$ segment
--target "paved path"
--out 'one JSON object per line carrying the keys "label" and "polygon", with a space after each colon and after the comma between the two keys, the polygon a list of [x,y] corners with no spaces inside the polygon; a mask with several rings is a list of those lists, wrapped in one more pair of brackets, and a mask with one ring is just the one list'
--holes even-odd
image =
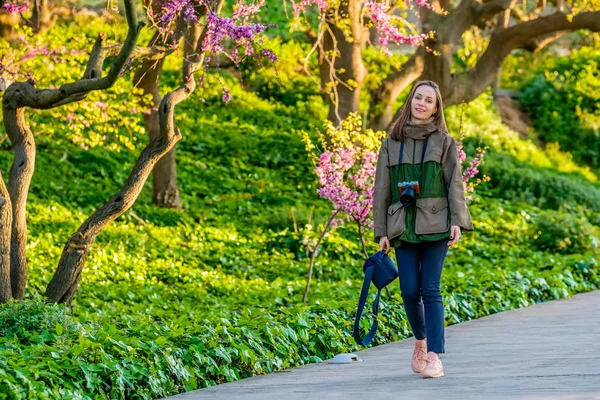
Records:
{"label": "paved path", "polygon": [[212,399],[308,400],[335,399],[421,399],[458,399],[462,400],[523,399],[600,399],[600,291],[577,295],[567,300],[560,300],[506,312],[452,326],[446,329],[446,353],[442,356],[447,376],[437,379],[423,379],[409,369],[413,343],[412,338],[380,346],[355,353],[365,362],[352,364],[330,364],[326,362],[302,366],[291,371],[259,376],[175,396],[173,400]]}

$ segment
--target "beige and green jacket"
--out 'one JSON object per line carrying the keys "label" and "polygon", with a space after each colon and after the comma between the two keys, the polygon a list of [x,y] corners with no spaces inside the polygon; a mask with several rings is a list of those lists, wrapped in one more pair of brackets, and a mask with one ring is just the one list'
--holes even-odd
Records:
{"label": "beige and green jacket", "polygon": [[[460,161],[455,140],[447,133],[437,131],[433,124],[419,125],[408,125],[404,128],[406,137],[402,165],[398,165],[401,143],[388,137],[384,139],[380,151],[376,169],[373,204],[374,220],[374,239],[377,244],[382,236],[387,236],[392,246],[397,247],[401,241],[414,242],[439,240],[449,237],[451,225],[458,225],[462,231],[473,231],[471,216],[466,206]],[[416,206],[406,207],[402,205],[397,187],[398,182],[419,180],[421,165],[421,156],[424,140],[429,135],[424,161],[424,167],[421,191],[416,200]]]}

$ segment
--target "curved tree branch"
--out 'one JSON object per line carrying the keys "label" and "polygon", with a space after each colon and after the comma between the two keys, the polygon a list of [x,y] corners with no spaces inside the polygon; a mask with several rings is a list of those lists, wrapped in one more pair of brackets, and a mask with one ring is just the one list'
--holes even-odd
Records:
{"label": "curved tree branch", "polygon": [[558,12],[548,16],[535,19],[504,29],[494,32],[490,40],[488,47],[474,68],[466,73],[459,74],[453,78],[450,86],[445,89],[443,95],[446,106],[467,102],[472,100],[484,91],[494,80],[497,72],[506,56],[515,49],[521,48],[531,40],[560,32],[586,29],[596,32],[600,31],[600,11],[594,12],[584,12],[577,15],[570,21],[564,13]]}
{"label": "curved tree branch", "polygon": [[[35,144],[33,135],[25,120],[25,109],[18,106],[30,85],[26,83],[17,82],[10,85],[4,96],[2,105],[3,111],[3,121],[9,139],[14,147],[14,158],[10,171],[8,189],[12,206],[12,217],[10,253],[10,263],[12,296],[17,299],[23,299],[25,290],[27,273],[26,262],[26,242],[27,238],[26,209],[27,196],[34,170],[35,158]],[[3,225],[3,230],[9,227]]]}
{"label": "curved tree branch", "polygon": [[[61,85],[58,89],[42,90],[35,89],[32,96],[25,97],[23,106],[39,109],[47,109],[56,107],[70,102],[79,100],[78,95],[85,95],[91,91],[107,89],[113,85],[117,80],[131,53],[134,49],[141,29],[145,23],[138,23],[137,16],[135,12],[135,1],[131,0],[125,0],[125,8],[129,30],[126,38],[109,71],[105,77],[100,77],[88,79],[84,79],[74,82]],[[92,54],[91,60],[95,57],[102,59],[102,54]]]}
{"label": "curved tree branch", "polygon": [[422,7],[420,12],[423,25],[423,32],[435,31],[435,36],[427,41],[426,45],[436,52],[427,52],[422,47],[403,65],[401,70],[395,71],[383,80],[379,88],[371,93],[371,106],[369,111],[372,129],[386,129],[393,119],[393,105],[404,89],[418,79],[433,79],[442,87],[450,85],[450,72],[452,68],[452,59],[455,49],[465,31],[474,25],[486,23],[496,15],[511,8],[516,4],[516,0],[493,0],[482,3],[476,0],[462,0],[447,16]]}

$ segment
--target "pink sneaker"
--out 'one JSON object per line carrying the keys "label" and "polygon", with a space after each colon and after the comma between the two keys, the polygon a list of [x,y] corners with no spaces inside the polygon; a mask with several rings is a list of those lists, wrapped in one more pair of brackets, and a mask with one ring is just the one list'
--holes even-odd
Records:
{"label": "pink sneaker", "polygon": [[438,378],[444,376],[443,365],[437,354],[433,352],[429,352],[427,355],[426,365],[423,371],[423,378]]}
{"label": "pink sneaker", "polygon": [[412,369],[415,373],[423,373],[427,363],[427,350],[426,339],[421,340],[415,340],[415,346],[413,354],[411,361],[411,365]]}

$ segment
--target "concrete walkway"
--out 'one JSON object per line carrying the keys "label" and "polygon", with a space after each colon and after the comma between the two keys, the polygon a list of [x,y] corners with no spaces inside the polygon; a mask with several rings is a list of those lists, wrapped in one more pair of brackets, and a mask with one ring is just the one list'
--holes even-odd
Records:
{"label": "concrete walkway", "polygon": [[446,353],[442,356],[447,376],[437,379],[424,379],[411,371],[410,366],[413,344],[412,338],[355,353],[365,362],[350,364],[330,364],[326,362],[299,367],[292,371],[259,376],[175,396],[175,400],[210,399],[259,399],[263,400],[324,399],[458,399],[462,400],[475,399],[600,399],[600,290],[575,296],[569,299],[550,302],[510,311],[448,327],[446,331]]}

